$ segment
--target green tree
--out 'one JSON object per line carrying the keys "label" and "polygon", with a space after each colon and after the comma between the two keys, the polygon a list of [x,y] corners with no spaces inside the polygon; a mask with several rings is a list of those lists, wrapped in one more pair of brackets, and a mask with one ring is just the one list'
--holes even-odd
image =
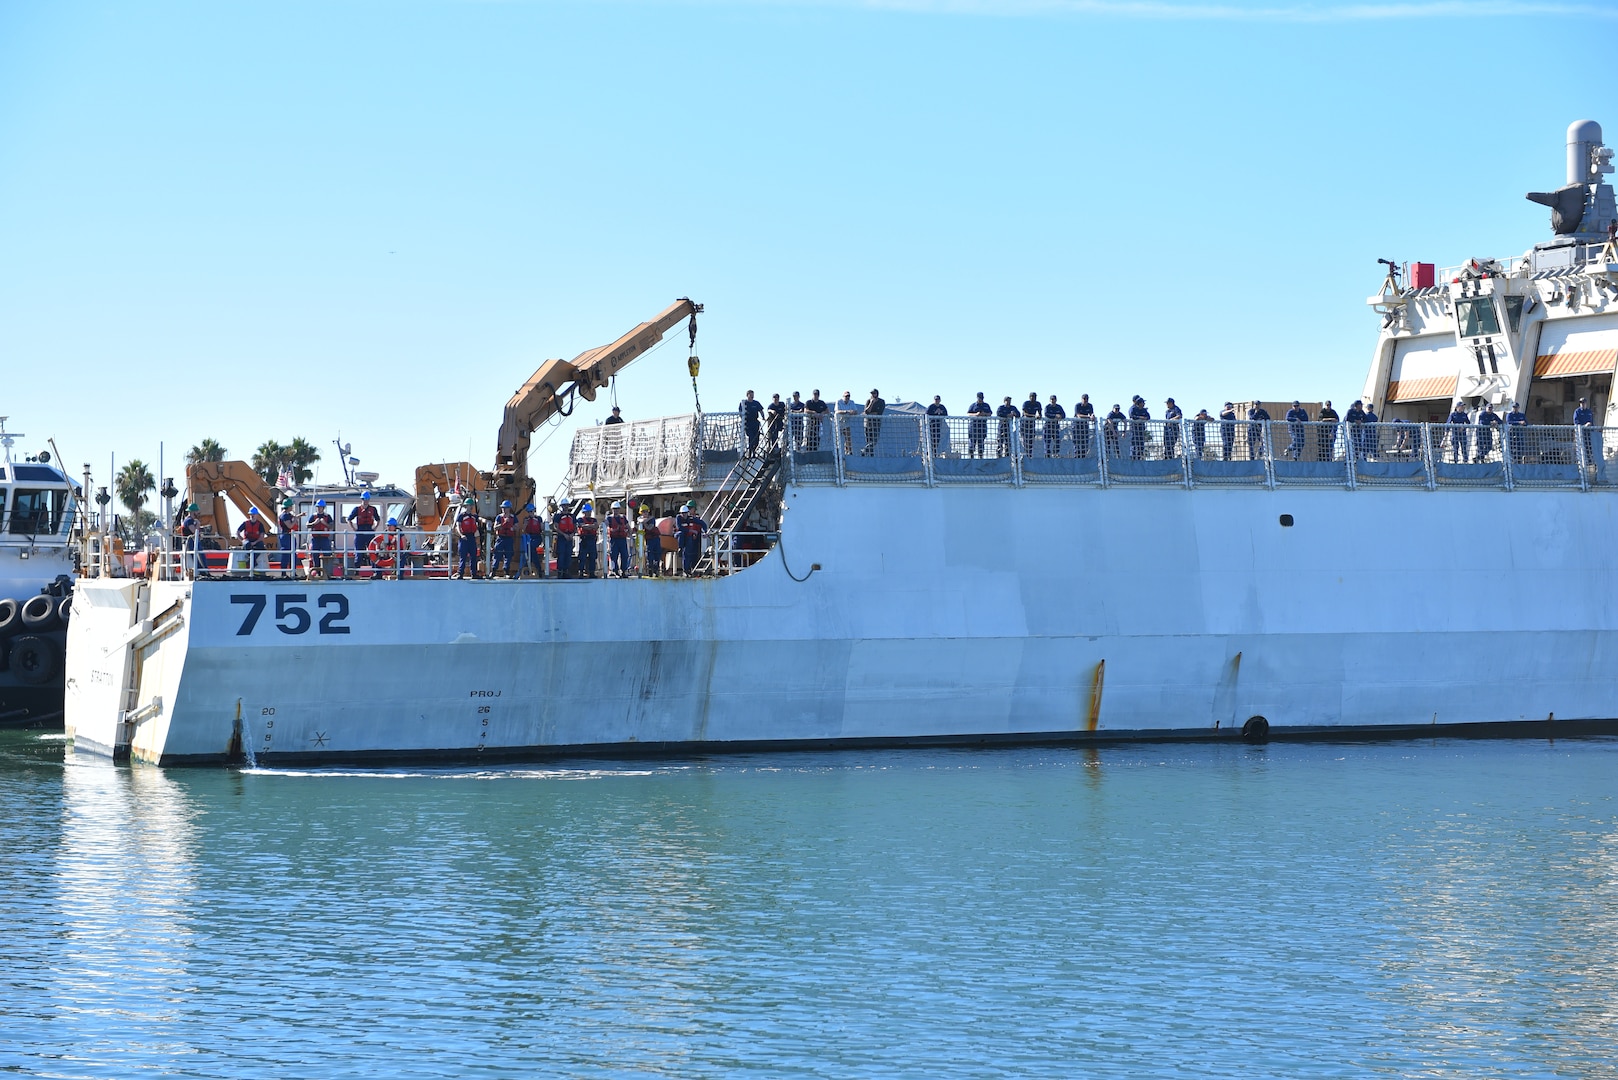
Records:
{"label": "green tree", "polygon": [[227,451],[218,441],[211,438],[205,438],[198,444],[193,446],[186,456],[187,464],[195,464],[205,462],[221,462],[226,459]]}
{"label": "green tree", "polygon": [[274,440],[267,440],[256,451],[250,463],[252,468],[271,486],[275,486],[281,466],[290,464],[289,450]]}
{"label": "green tree", "polygon": [[301,437],[295,437],[287,448],[296,483],[300,485],[307,483],[313,478],[313,472],[308,466],[320,460],[320,453],[314,446]]}
{"label": "green tree", "polygon": [[156,488],[155,480],[146,464],[138,459],[132,459],[120,470],[115,480],[115,488],[119,500],[137,520],[150,492]]}

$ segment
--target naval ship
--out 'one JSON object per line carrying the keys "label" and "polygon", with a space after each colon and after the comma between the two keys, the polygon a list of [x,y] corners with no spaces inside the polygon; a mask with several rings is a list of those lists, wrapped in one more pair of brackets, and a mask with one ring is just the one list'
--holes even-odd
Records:
{"label": "naval ship", "polygon": [[448,580],[454,512],[534,501],[525,461],[529,436],[689,319],[695,382],[695,304],[685,299],[607,347],[543,365],[507,405],[493,470],[435,466],[421,472],[403,553],[373,560],[340,529],[334,555],[311,551],[301,535],[286,550],[200,564],[177,548],[145,580],[89,575],[74,593],[68,645],[65,725],[77,749],[156,764],[321,764],[890,745],[1477,734],[1572,736],[1618,731],[1618,631],[1612,539],[1618,532],[1618,273],[1611,157],[1596,123],[1582,120],[1568,130],[1566,183],[1527,197],[1550,208],[1551,236],[1512,257],[1473,257],[1449,266],[1390,261],[1367,314],[1378,323],[1360,410],[1337,417],[1252,403],[1212,419],[934,417],[909,407],[877,415],[792,413],[788,428],[755,444],[738,416],[698,414],[579,430],[558,496],[650,503],[662,515],[693,499],[710,525],[693,575],[675,573],[654,537],[630,580]]}

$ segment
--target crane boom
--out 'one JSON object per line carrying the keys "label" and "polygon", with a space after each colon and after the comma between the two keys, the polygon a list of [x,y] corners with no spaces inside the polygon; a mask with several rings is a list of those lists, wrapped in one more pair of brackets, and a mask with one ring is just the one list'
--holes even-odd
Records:
{"label": "crane boom", "polygon": [[693,345],[696,331],[696,314],[704,310],[702,305],[683,297],[648,322],[644,322],[610,344],[583,352],[570,361],[546,360],[508,402],[499,434],[495,470],[497,486],[509,497],[527,487],[526,460],[532,432],[552,416],[562,411],[570,395],[577,393],[589,401],[620,370],[655,346],[671,327],[687,317]]}

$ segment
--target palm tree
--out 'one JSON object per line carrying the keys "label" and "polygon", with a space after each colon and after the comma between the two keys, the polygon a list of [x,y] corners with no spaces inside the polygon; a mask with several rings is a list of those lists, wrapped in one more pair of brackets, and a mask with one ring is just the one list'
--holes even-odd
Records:
{"label": "palm tree", "polygon": [[295,437],[286,449],[293,470],[295,483],[301,485],[309,482],[313,476],[313,471],[307,467],[320,459],[320,453],[314,446],[301,437]]}
{"label": "palm tree", "polygon": [[281,466],[290,463],[289,450],[273,440],[267,440],[256,450],[250,466],[272,487],[276,484]]}
{"label": "palm tree", "polygon": [[205,438],[198,444],[193,446],[186,456],[187,464],[194,464],[206,462],[221,462],[226,459],[227,451],[217,440],[210,438]]}
{"label": "palm tree", "polygon": [[147,496],[156,487],[155,480],[146,464],[137,458],[128,462],[119,472],[115,480],[115,487],[119,499],[129,510],[133,518],[138,521]]}

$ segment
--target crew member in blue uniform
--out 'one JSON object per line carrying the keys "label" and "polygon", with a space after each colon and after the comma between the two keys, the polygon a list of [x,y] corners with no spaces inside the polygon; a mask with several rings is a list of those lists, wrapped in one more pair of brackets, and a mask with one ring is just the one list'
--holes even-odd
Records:
{"label": "crew member in blue uniform", "polygon": [[996,409],[996,415],[998,419],[997,446],[997,457],[1009,457],[1011,447],[1010,436],[1013,420],[1021,414],[1018,408],[1013,404],[1010,395],[1003,398],[1003,404]]}
{"label": "crew member in blue uniform", "polygon": [[626,423],[621,414],[621,407],[615,405],[612,407],[610,416],[604,421],[604,425],[613,425]]}
{"label": "crew member in blue uniform", "polygon": [[1035,432],[1043,411],[1036,392],[1030,391],[1029,395],[1021,407],[1021,439],[1024,457],[1032,457]]}
{"label": "crew member in blue uniform", "polygon": [[761,429],[762,403],[757,401],[753,390],[748,390],[745,397],[738,406],[738,411],[742,418],[747,447],[746,451],[749,456],[756,455]]}
{"label": "crew member in blue uniform", "polygon": [[1135,395],[1129,412],[1130,456],[1132,460],[1142,460],[1146,457],[1147,434],[1147,423],[1152,419],[1143,397]]}
{"label": "crew member in blue uniform", "polygon": [[581,576],[592,579],[597,577],[599,524],[593,513],[593,505],[587,501],[580,505],[576,520],[578,536]]}
{"label": "crew member in blue uniform", "polygon": [[1489,402],[1484,401],[1476,420],[1477,430],[1474,462],[1483,463],[1492,455],[1494,447],[1494,429],[1500,426],[1502,421]]}
{"label": "crew member in blue uniform", "polygon": [[332,538],[335,526],[334,522],[326,508],[327,504],[324,499],[317,499],[313,511],[307,519],[306,527],[310,540],[310,551],[308,573],[310,577],[323,577],[326,572],[326,557],[332,550]]}
{"label": "crew member in blue uniform", "polygon": [[1253,405],[1248,408],[1247,415],[1248,422],[1247,429],[1249,460],[1261,460],[1265,452],[1267,428],[1272,418],[1259,402],[1255,400]]}
{"label": "crew member in blue uniform", "polygon": [[463,501],[461,508],[456,517],[457,547],[458,561],[456,573],[451,577],[463,579],[469,576],[479,576],[477,567],[478,547],[478,535],[482,524],[476,510],[476,503],[468,495]]}
{"label": "crew member in blue uniform", "polygon": [[1514,401],[1505,418],[1509,441],[1509,451],[1514,462],[1521,460],[1525,449],[1527,417],[1520,407],[1519,403]]}
{"label": "crew member in blue uniform", "polygon": [[1468,452],[1468,430],[1471,420],[1462,401],[1456,401],[1447,421],[1452,463],[1465,462]]}
{"label": "crew member in blue uniform", "polygon": [[830,406],[820,395],[820,390],[814,389],[810,399],[804,403],[805,417],[805,449],[810,452],[819,451],[823,428]]}
{"label": "crew member in blue uniform", "polygon": [[1164,418],[1164,456],[1165,460],[1173,459],[1176,454],[1183,416],[1183,412],[1172,397],[1168,397],[1165,403],[1166,407]]}
{"label": "crew member in blue uniform", "polygon": [[1296,399],[1284,417],[1288,425],[1289,439],[1288,456],[1295,461],[1300,460],[1303,452],[1305,427],[1309,420],[1308,413]]}
{"label": "crew member in blue uniform", "polygon": [[882,420],[885,410],[885,401],[880,395],[877,389],[873,388],[869,397],[863,408],[864,418],[863,422],[865,442],[861,455],[868,456],[875,454],[879,440]]}
{"label": "crew member in blue uniform", "polygon": [[800,392],[794,391],[787,405],[791,444],[794,450],[802,450],[804,446],[804,420],[806,412],[805,405],[800,396]]}
{"label": "crew member in blue uniform", "polygon": [[968,423],[968,457],[983,458],[987,427],[987,419],[993,412],[992,407],[987,403],[983,392],[977,392],[975,401],[968,406],[967,413],[971,418]]}
{"label": "crew member in blue uniform", "polygon": [[931,451],[934,457],[938,456],[945,425],[944,417],[949,416],[947,408],[941,401],[941,395],[935,395],[933,402],[926,409],[926,415],[930,418],[928,422]]}
{"label": "crew member in blue uniform", "polygon": [[1364,434],[1365,412],[1362,401],[1356,399],[1347,409],[1343,418],[1345,425],[1346,441],[1351,444],[1355,454],[1361,454],[1364,443]]}
{"label": "crew member in blue uniform", "polygon": [[1207,426],[1213,419],[1205,408],[1201,408],[1191,422],[1191,438],[1194,455],[1196,460],[1203,460],[1205,456],[1207,432]]}
{"label": "crew member in blue uniform", "polygon": [[1340,418],[1328,398],[1324,403],[1318,416],[1319,426],[1317,430],[1317,459],[1323,461],[1332,461],[1335,456],[1335,441],[1338,423]]}
{"label": "crew member in blue uniform", "polygon": [[1363,460],[1373,460],[1377,456],[1378,446],[1380,436],[1379,419],[1372,404],[1367,404],[1364,410],[1364,420],[1360,429],[1362,437],[1359,449]]}
{"label": "crew member in blue uniform", "polygon": [[1074,457],[1081,458],[1089,458],[1095,413],[1095,409],[1086,392],[1081,397],[1074,411]]}
{"label": "crew member in blue uniform", "polygon": [[294,565],[294,559],[291,553],[295,550],[300,521],[298,517],[292,510],[293,504],[291,499],[283,499],[278,522],[278,550],[284,554],[278,556],[279,569],[290,572]]}
{"label": "crew member in blue uniform", "polygon": [[558,578],[565,579],[571,578],[577,530],[576,521],[573,514],[571,500],[564,498],[558,503],[558,508],[552,516],[551,524],[554,541]]}
{"label": "crew member in blue uniform", "polygon": [[190,569],[193,576],[202,572],[206,569],[202,553],[201,539],[200,510],[199,504],[192,502],[187,506],[178,526],[182,549],[190,561]]}
{"label": "crew member in blue uniform", "polygon": [[622,502],[615,501],[611,505],[609,514],[605,520],[609,544],[609,575],[623,579],[629,577],[630,563],[629,542],[631,526],[630,520],[624,512]]}
{"label": "crew member in blue uniform", "polygon": [[525,515],[522,524],[522,559],[519,571],[522,576],[544,577],[544,522],[538,514],[534,504],[530,503],[523,508]]}
{"label": "crew member in blue uniform", "polygon": [[782,402],[779,393],[773,393],[771,402],[765,409],[765,430],[768,449],[773,451],[779,446],[788,410],[786,404]]}
{"label": "crew member in blue uniform", "polygon": [[1066,410],[1059,404],[1057,395],[1051,394],[1044,408],[1044,449],[1046,458],[1059,456],[1062,439],[1062,421],[1066,419]]}
{"label": "crew member in blue uniform", "polygon": [[688,576],[692,575],[695,567],[701,556],[702,538],[709,525],[696,513],[696,505],[694,501],[688,501],[676,517],[675,528],[678,540],[682,572]]}
{"label": "crew member in blue uniform", "polygon": [[503,568],[507,578],[513,577],[512,566],[518,522],[510,500],[504,500],[493,524],[494,541],[492,547],[490,577]]}
{"label": "crew member in blue uniform", "polygon": [[1219,414],[1220,424],[1220,434],[1222,445],[1222,460],[1229,462],[1232,458],[1234,449],[1236,432],[1236,412],[1233,402],[1227,401]]}
{"label": "crew member in blue uniform", "polygon": [[371,493],[367,491],[361,494],[361,502],[348,514],[347,518],[353,529],[353,547],[356,566],[369,562],[369,548],[381,516],[371,504]]}
{"label": "crew member in blue uniform", "polygon": [[1580,397],[1573,418],[1573,423],[1579,433],[1584,451],[1584,462],[1587,467],[1594,467],[1599,461],[1599,446],[1594,436],[1594,419],[1593,412],[1588,406],[1585,398]]}
{"label": "crew member in blue uniform", "polygon": [[1126,418],[1119,404],[1115,403],[1103,419],[1102,426],[1105,456],[1110,459],[1117,459],[1121,457],[1120,433]]}

